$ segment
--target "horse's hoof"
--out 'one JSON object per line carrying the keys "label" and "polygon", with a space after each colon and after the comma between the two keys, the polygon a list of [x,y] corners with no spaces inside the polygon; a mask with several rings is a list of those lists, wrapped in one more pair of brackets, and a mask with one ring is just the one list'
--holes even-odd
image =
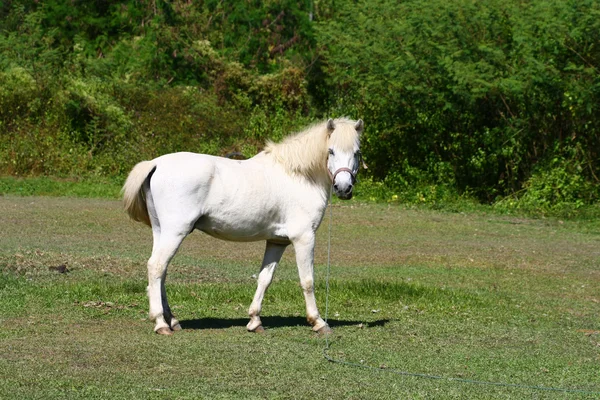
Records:
{"label": "horse's hoof", "polygon": [[181,323],[179,323],[175,324],[175,325],[171,327],[172,331],[181,331],[182,329],[181,325],[179,324]]}
{"label": "horse's hoof", "polygon": [[173,335],[173,331],[170,328],[166,327],[162,327],[155,331],[157,334],[164,335]]}
{"label": "horse's hoof", "polygon": [[325,335],[332,334],[333,332],[333,330],[327,325],[325,325],[316,331],[320,335]]}
{"label": "horse's hoof", "polygon": [[264,333],[265,331],[264,327],[261,325],[258,326],[254,329],[249,332],[258,333]]}

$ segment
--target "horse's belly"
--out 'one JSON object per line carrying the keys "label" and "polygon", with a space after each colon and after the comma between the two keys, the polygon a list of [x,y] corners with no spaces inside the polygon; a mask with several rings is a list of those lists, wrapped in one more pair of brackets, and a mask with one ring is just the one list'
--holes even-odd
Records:
{"label": "horse's belly", "polygon": [[232,222],[204,216],[196,223],[195,228],[209,235],[222,240],[248,242],[252,241],[273,240],[288,241],[287,233],[285,229],[278,224],[270,223],[261,223],[260,221],[238,220]]}

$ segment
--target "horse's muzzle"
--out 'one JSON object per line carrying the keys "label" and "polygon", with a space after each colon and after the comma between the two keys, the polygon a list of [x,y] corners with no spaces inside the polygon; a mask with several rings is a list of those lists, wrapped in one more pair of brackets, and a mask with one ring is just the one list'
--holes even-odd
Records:
{"label": "horse's muzzle", "polygon": [[334,183],[333,186],[334,192],[338,198],[342,199],[343,200],[348,200],[352,198],[353,196],[353,184],[349,183],[350,184],[340,184]]}
{"label": "horse's muzzle", "polygon": [[[328,170],[333,185],[333,189],[337,197],[343,200],[348,200],[352,198],[353,194],[353,186],[356,181],[356,177],[354,172],[348,168],[342,167],[337,170],[333,174]],[[349,173],[350,180],[343,179],[339,182],[337,182],[337,175],[343,172]]]}

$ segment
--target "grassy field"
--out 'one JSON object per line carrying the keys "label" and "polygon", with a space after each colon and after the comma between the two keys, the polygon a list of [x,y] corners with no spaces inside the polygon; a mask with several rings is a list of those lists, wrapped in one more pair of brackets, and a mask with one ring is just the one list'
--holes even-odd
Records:
{"label": "grassy field", "polygon": [[[215,398],[445,399],[600,398],[600,221],[535,220],[478,213],[465,214],[403,209],[397,206],[339,203],[334,206],[329,321],[335,332],[330,338],[330,357],[372,368],[366,369],[327,362],[322,355],[326,340],[312,333],[304,318],[304,304],[290,247],[263,304],[265,334],[250,334],[244,330],[264,244],[228,244],[195,232],[185,242],[170,268],[167,287],[174,310],[184,329],[171,337],[157,336],[147,318],[145,263],[151,248],[151,230],[127,219],[118,201],[98,199],[0,196],[0,398],[69,398],[144,399]],[[325,313],[326,220],[320,231],[316,255],[317,297],[321,312]],[[589,393],[538,390],[530,388],[493,386],[399,375],[399,371],[473,380],[583,390]],[[69,272],[61,273],[54,268],[65,265]]]}

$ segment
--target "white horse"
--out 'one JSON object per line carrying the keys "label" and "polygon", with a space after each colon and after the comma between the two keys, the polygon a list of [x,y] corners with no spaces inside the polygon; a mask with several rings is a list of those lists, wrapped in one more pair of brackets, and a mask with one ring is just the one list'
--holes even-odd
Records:
{"label": "white horse", "polygon": [[351,199],[360,162],[359,139],[363,129],[363,122],[340,118],[313,125],[304,131],[287,137],[280,143],[268,142],[264,150],[250,159],[241,161],[207,155],[183,152],[164,155],[155,159],[138,163],[129,174],[122,191],[125,208],[131,218],[151,226],[153,235],[153,249],[148,264],[148,278],[149,316],[155,323],[155,332],[168,335],[182,328],[170,309],[165,290],[167,267],[185,237],[196,228],[216,238],[233,241],[266,241],[266,248],[258,279],[257,289],[249,310],[248,331],[263,331],[260,315],[262,300],[284,251],[289,244],[293,244],[300,280],[306,303],[307,319],[315,332],[330,332],[330,328],[319,315],[314,294],[313,262],[316,231],[320,224],[327,206],[330,189],[341,199]]}

